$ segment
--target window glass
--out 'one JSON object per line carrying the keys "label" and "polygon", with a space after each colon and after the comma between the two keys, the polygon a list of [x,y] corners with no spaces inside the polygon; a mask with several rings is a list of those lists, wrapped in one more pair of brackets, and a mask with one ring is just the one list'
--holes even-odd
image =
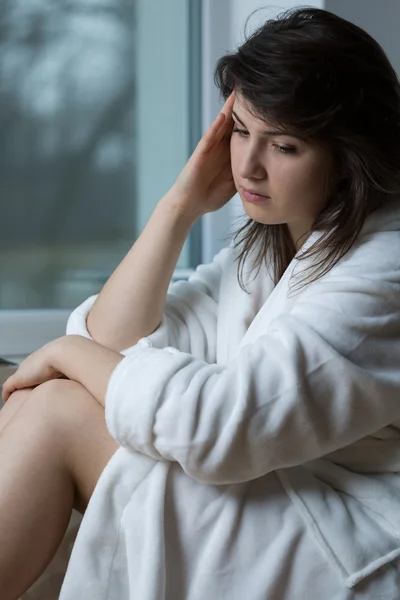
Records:
{"label": "window glass", "polygon": [[[200,110],[192,110],[198,93],[200,70],[194,45],[199,39],[200,18],[194,20],[190,0],[76,0],[55,2],[51,0],[13,0],[2,3],[2,28],[0,34],[0,112],[1,134],[0,175],[0,309],[73,308],[90,295],[97,292],[140,234],[160,198],[168,191],[187,159],[196,140],[196,118],[200,119]],[[194,254],[188,237],[177,266],[191,268]]]}

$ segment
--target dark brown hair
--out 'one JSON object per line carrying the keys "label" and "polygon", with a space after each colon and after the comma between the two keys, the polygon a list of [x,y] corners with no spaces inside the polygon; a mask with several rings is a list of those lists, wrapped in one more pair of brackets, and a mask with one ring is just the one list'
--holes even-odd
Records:
{"label": "dark brown hair", "polygon": [[[292,133],[328,148],[337,176],[327,192],[327,202],[308,233],[324,230],[323,234],[307,251],[295,257],[301,261],[322,251],[322,259],[311,267],[322,265],[323,269],[312,281],[324,276],[352,247],[368,215],[400,190],[400,86],[398,78],[381,46],[366,32],[354,24],[326,10],[302,7],[282,12],[277,18],[268,20],[254,31],[235,52],[221,57],[216,66],[214,79],[225,99],[235,89],[244,99],[249,110],[256,118],[289,129]],[[250,219],[234,234],[235,248],[243,243],[243,247],[238,257],[241,270],[249,253],[255,251],[253,269],[271,261],[274,267],[273,279],[276,284],[297,252],[286,224],[273,225],[256,222]],[[272,261],[266,260],[271,251]]]}

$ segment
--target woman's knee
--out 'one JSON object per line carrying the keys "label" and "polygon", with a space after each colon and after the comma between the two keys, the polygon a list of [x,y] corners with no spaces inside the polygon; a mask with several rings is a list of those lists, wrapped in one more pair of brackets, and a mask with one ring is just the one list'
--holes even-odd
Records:
{"label": "woman's knee", "polygon": [[85,388],[78,382],[63,378],[59,378],[55,379],[52,379],[45,382],[34,388],[35,396],[38,396],[46,398],[50,400],[55,396],[66,396],[70,397],[71,393],[75,395],[76,393],[80,394],[94,402],[96,401]]}
{"label": "woman's knee", "polygon": [[23,390],[13,399],[15,392],[10,397],[9,402],[15,401],[21,403],[14,418],[19,421],[20,427],[31,429],[44,446],[54,446],[54,450],[59,452],[60,456],[67,455],[74,440],[83,434],[85,427],[87,428],[89,423],[95,419],[104,419],[104,411],[94,398],[89,394],[85,388],[76,382],[64,379],[50,380],[23,394]]}
{"label": "woman's knee", "polygon": [[0,405],[1,410],[0,415],[0,432],[4,429],[7,424],[13,419],[16,414],[30,397],[31,393],[34,388],[26,388],[14,391],[10,396],[6,404],[2,406]]}
{"label": "woman's knee", "polygon": [[76,507],[80,512],[84,511],[100,475],[104,468],[119,446],[109,433],[106,426],[104,409],[90,393],[79,383],[62,379],[49,381],[37,388],[36,397],[32,397],[32,406],[40,407],[39,412],[42,418],[42,422],[46,420],[46,414],[50,416],[52,434],[57,440],[58,445],[63,447],[63,457],[68,470],[74,482],[76,490]]}
{"label": "woman's knee", "polygon": [[29,387],[30,388],[25,388],[12,392],[4,406],[13,407],[14,410],[18,408],[23,405],[26,400],[30,397],[31,393],[35,388]]}
{"label": "woman's knee", "polygon": [[29,388],[25,388],[12,392],[7,402],[8,405],[8,403],[16,405],[22,404],[29,397],[31,393],[35,388],[31,387],[27,387]]}
{"label": "woman's knee", "polygon": [[78,427],[82,424],[87,423],[87,419],[95,413],[104,413],[103,409],[92,395],[80,383],[66,379],[54,379],[46,382],[35,388],[30,398],[31,409],[42,418],[46,420],[52,420],[55,426],[67,427],[71,424],[74,428]]}

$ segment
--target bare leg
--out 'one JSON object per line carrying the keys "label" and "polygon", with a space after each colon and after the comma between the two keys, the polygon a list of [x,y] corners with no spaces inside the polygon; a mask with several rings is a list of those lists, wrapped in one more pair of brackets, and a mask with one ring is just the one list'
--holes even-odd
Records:
{"label": "bare leg", "polygon": [[91,395],[79,384],[66,380],[55,380],[43,384],[31,392],[29,397],[4,428],[0,436],[0,594],[1,600],[15,600],[37,580],[56,552],[65,532],[74,506],[83,514],[100,474],[118,447],[106,429],[103,409]]}
{"label": "bare leg", "polygon": [[34,388],[26,388],[24,389],[15,391],[11,395],[5,405],[2,405],[0,400],[0,433],[3,429],[7,425],[29,397],[31,392]]}

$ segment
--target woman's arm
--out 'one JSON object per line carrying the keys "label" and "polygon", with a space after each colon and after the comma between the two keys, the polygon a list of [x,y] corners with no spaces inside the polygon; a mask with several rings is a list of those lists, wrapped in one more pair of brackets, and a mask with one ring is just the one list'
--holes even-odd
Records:
{"label": "woman's arm", "polygon": [[142,234],[108,280],[97,298],[88,316],[87,327],[90,334],[97,342],[114,350],[119,351],[135,344],[141,338],[151,334],[160,324],[164,308],[168,288],[183,246],[195,219],[183,213],[177,206],[178,199],[171,194],[166,194],[158,204]]}
{"label": "woman's arm", "polygon": [[231,110],[236,96],[232,92],[221,112],[203,136],[192,155],[170,190],[160,201],[146,227],[132,248],[104,286],[88,316],[86,324],[89,333],[94,340],[116,351],[135,345],[139,339],[153,333],[161,323],[169,284],[184,243],[193,224],[204,214],[217,210],[229,201],[236,192],[230,164],[230,136],[232,125]]}
{"label": "woman's arm", "polygon": [[27,357],[19,366],[16,372],[3,383],[2,396],[3,402],[7,401],[11,394],[16,390],[37,386],[48,381],[64,377],[82,384],[104,408],[105,398],[108,384],[111,374],[118,364],[124,357],[120,354],[91,340],[79,335],[67,335],[52,341]]}
{"label": "woman's arm", "polygon": [[104,407],[107,388],[110,377],[115,368],[124,356],[115,351],[96,342],[78,335],[69,335],[58,339],[56,344],[54,344],[52,352],[51,363],[52,367],[69,379],[77,382],[84,386],[99,403]]}

